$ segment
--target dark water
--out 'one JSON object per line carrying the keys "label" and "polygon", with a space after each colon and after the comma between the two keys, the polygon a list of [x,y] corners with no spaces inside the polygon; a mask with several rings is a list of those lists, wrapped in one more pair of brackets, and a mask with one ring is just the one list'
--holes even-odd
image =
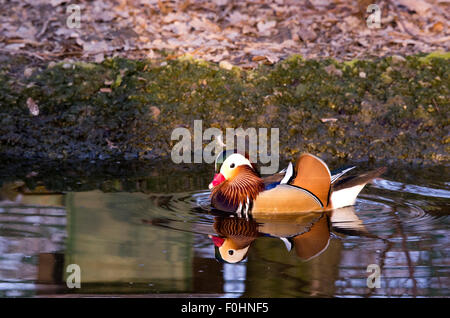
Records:
{"label": "dark water", "polygon": [[[179,172],[170,174],[155,170],[145,176],[118,176],[110,177],[91,175],[87,178],[65,170],[50,177],[36,167],[32,172],[3,175],[0,186],[0,297],[63,295],[67,296],[90,295],[184,295],[238,297],[305,297],[450,296],[449,214],[450,182],[447,167],[437,166],[429,168],[395,167],[362,191],[355,206],[325,214],[296,215],[280,219],[245,220],[212,213],[209,207],[209,193],[206,189],[211,177],[211,172]],[[214,235],[230,240],[244,248],[241,263],[220,262],[220,252],[213,242]],[[68,264],[77,264],[81,270],[81,288],[67,288],[66,281],[70,274],[66,272]],[[366,271],[371,263],[380,268],[379,288],[368,288],[368,278],[372,271]]]}

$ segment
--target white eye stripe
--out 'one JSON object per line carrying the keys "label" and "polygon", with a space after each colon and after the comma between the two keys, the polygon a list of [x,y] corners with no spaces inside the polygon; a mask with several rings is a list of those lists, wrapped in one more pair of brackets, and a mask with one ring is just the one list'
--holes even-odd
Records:
{"label": "white eye stripe", "polygon": [[[226,168],[232,169],[238,167],[238,166],[247,165],[251,167],[253,167],[252,166],[249,160],[242,155],[237,153],[230,155],[224,162],[224,163],[221,168],[221,172]],[[234,163],[234,167],[233,165]]]}

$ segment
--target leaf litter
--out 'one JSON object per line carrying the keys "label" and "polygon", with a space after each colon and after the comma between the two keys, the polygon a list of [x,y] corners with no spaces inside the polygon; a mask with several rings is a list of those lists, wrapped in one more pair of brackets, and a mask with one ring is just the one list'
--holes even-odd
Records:
{"label": "leaf litter", "polygon": [[[448,23],[450,16],[450,0],[396,0],[392,1],[354,0],[316,0],[298,1],[294,0],[250,1],[216,0],[185,0],[175,1],[151,0],[79,1],[75,2],[64,0],[12,0],[0,3],[0,53],[13,54],[23,54],[43,60],[86,60],[101,63],[105,58],[120,56],[134,59],[149,58],[175,58],[186,54],[209,61],[218,63],[224,61],[226,66],[233,65],[251,69],[261,63],[272,64],[293,54],[299,54],[308,59],[332,57],[344,61],[377,56],[404,55],[448,49],[450,41]],[[381,8],[381,27],[377,29],[368,28],[366,21],[369,15],[366,7],[375,2]],[[80,11],[80,28],[70,28],[67,22],[69,18],[68,5],[78,4]]]}

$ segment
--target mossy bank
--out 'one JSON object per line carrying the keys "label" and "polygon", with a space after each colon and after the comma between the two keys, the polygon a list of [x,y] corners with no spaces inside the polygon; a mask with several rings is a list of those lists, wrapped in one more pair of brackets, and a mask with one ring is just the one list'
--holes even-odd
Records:
{"label": "mossy bank", "polygon": [[280,128],[280,154],[284,160],[306,150],[327,160],[340,159],[347,161],[375,161],[435,164],[449,161],[449,145],[450,53],[402,57],[394,56],[368,61],[337,62],[333,60],[305,60],[297,55],[271,66],[263,65],[253,70],[245,70],[226,64],[216,65],[187,57],[164,61],[141,61],[122,59],[109,59],[100,64],[77,62],[63,62],[32,66],[27,59],[19,57],[2,57],[0,69],[0,154],[8,157],[81,160],[104,160],[111,158],[154,160],[168,160],[172,148],[177,141],[171,141],[171,132],[177,127],[193,128],[194,120],[203,119],[203,128],[216,127],[224,131],[226,127],[241,128],[255,127]]}

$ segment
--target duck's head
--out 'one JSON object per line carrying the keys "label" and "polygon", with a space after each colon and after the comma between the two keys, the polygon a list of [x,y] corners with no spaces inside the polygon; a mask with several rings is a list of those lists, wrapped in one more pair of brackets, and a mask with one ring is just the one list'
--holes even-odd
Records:
{"label": "duck's head", "polygon": [[213,207],[221,211],[236,212],[248,211],[253,201],[259,193],[264,190],[264,184],[255,165],[251,163],[248,157],[234,150],[226,150],[219,154],[215,163],[215,177],[208,187],[212,190],[211,195],[211,203]]}
{"label": "duck's head", "polygon": [[234,178],[239,172],[240,168],[245,166],[256,172],[256,166],[251,163],[248,157],[240,153],[235,150],[225,150],[220,153],[217,157],[215,161],[215,175],[212,181],[209,185],[210,190],[211,189],[217,186],[226,180],[230,180]]}
{"label": "duck's head", "polygon": [[245,246],[241,247],[239,243],[230,238],[225,238],[217,236],[210,236],[213,242],[215,247],[215,256],[218,261],[223,262],[232,263],[236,263],[242,261],[247,255],[250,244]]}
{"label": "duck's head", "polygon": [[229,217],[215,217],[214,222],[214,229],[217,234],[208,236],[212,239],[214,246],[216,259],[221,262],[234,263],[240,262],[246,258],[251,243],[259,236],[258,225],[255,220],[246,220],[241,218]]}

